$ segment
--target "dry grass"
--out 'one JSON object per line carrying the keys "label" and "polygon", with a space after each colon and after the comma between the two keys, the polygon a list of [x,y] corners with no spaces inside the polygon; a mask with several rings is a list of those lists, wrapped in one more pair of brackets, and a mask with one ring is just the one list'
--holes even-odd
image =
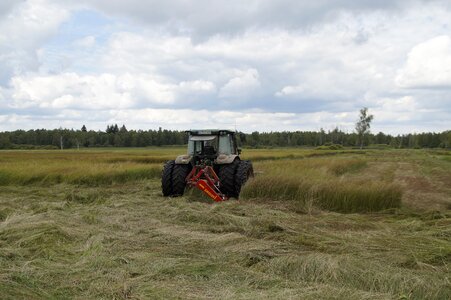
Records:
{"label": "dry grass", "polygon": [[[75,185],[69,182],[23,185],[11,184],[0,186],[0,293],[2,299],[98,299],[212,299],[424,299],[449,299],[451,295],[449,279],[451,255],[451,214],[449,210],[429,211],[408,207],[410,183],[402,186],[404,196],[401,207],[384,212],[343,214],[324,210],[318,206],[310,210],[294,209],[289,190],[276,199],[256,197],[212,205],[193,192],[185,197],[170,199],[162,197],[158,179],[139,176],[126,182],[116,183],[103,182],[97,186]],[[295,171],[294,185],[313,184],[313,190],[331,181],[348,187],[347,193],[353,193],[360,188],[379,194],[371,185],[380,183],[382,191],[398,182],[398,172],[385,176],[373,172],[384,172],[388,168],[372,169],[376,159],[396,168],[400,162],[418,165],[418,176],[444,178],[450,174],[451,166],[421,153],[379,152],[365,155],[344,154],[339,156],[318,157],[255,162],[255,169],[259,172],[254,182],[266,178],[282,178],[287,171]],[[93,163],[117,165],[117,161],[107,161],[113,156],[153,156],[140,151],[119,153],[88,152],[85,159]],[[448,188],[437,184],[435,192],[447,196]],[[369,178],[375,181],[367,186],[357,184]],[[119,163],[138,167],[128,159]],[[10,153],[10,164],[14,164],[14,153]],[[305,157],[300,149],[294,154]],[[68,171],[65,176],[77,176]],[[53,170],[43,164],[42,169]],[[2,151],[0,160],[5,161]],[[152,163],[141,163],[146,167]]]}

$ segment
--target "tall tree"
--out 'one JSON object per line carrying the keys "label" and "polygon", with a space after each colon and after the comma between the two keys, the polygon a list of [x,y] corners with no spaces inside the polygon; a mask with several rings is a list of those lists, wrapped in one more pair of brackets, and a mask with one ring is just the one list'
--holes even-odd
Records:
{"label": "tall tree", "polygon": [[365,107],[360,110],[359,120],[356,124],[355,128],[359,137],[360,145],[360,149],[364,148],[363,147],[364,140],[365,134],[369,133],[370,131],[370,124],[374,117],[374,116],[368,113],[368,109],[369,108]]}
{"label": "tall tree", "polygon": [[121,133],[127,133],[128,131],[125,126],[124,124],[123,124],[119,131]]}

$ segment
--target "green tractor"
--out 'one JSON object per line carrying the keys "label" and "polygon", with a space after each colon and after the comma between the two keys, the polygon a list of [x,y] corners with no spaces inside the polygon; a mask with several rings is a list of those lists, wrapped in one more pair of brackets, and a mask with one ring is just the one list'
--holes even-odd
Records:
{"label": "green tractor", "polygon": [[186,155],[180,155],[174,160],[169,161],[165,163],[162,173],[162,191],[164,196],[174,197],[183,195],[187,188],[196,187],[202,191],[215,201],[222,201],[232,197],[238,198],[242,187],[250,177],[253,177],[253,167],[250,161],[240,159],[241,150],[237,147],[235,131],[214,129],[215,130],[191,130],[186,132],[189,134],[188,143],[188,150]]}

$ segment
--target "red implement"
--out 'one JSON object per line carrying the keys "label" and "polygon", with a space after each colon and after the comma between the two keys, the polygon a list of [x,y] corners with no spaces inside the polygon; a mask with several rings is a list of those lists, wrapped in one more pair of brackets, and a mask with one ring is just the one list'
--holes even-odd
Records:
{"label": "red implement", "polygon": [[215,172],[211,166],[195,166],[189,174],[186,179],[187,184],[190,186],[195,186],[216,202],[218,202],[228,199],[219,189],[219,179]]}

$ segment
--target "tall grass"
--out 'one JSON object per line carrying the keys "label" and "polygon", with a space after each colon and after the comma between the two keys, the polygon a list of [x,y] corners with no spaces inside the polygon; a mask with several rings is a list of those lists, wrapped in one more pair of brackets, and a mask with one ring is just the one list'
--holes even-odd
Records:
{"label": "tall grass", "polygon": [[[179,154],[185,153],[187,149],[179,148],[152,148],[150,149],[134,149],[130,150],[112,149],[108,151],[101,149],[74,151],[0,151],[0,185],[11,185],[46,184],[65,183],[91,185],[110,184],[116,182],[124,182],[142,179],[159,178],[162,163],[168,160],[173,159]],[[295,149],[280,149],[278,150],[245,150],[244,157],[256,162],[264,162],[278,160],[286,161],[302,159],[316,154],[315,150]],[[338,163],[335,172],[340,172],[341,167]],[[329,151],[325,154],[337,154]]]}
{"label": "tall grass", "polygon": [[293,201],[298,209],[305,210],[312,205],[322,209],[348,213],[357,212],[372,212],[392,208],[400,207],[402,192],[400,188],[392,183],[381,181],[373,181],[362,178],[357,179],[342,177],[348,173],[354,173],[365,168],[367,164],[365,160],[349,159],[332,160],[318,159],[312,159],[288,164],[271,162],[262,166],[263,174],[249,181],[242,190],[241,195],[243,199],[254,198]]}
{"label": "tall grass", "polygon": [[[252,150],[247,157],[258,159],[255,163],[256,170],[260,169],[264,174],[249,182],[242,192],[242,198],[257,198],[289,200],[297,203],[298,209],[314,206],[325,209],[343,212],[369,212],[400,206],[401,191],[392,184],[383,182],[372,182],[368,184],[346,180],[346,175],[359,172],[367,167],[367,162],[359,158],[319,157],[305,158],[316,153],[311,150],[294,151],[285,150],[260,151]],[[0,158],[0,185],[26,185],[66,183],[96,186],[105,184],[120,183],[145,179],[156,179],[160,177],[162,161],[174,158],[173,152],[182,149],[170,149],[169,154],[159,149],[146,152],[140,151],[123,152],[119,151],[103,152],[70,151],[66,152],[47,151],[29,152],[31,151],[2,152]]]}
{"label": "tall grass", "polygon": [[302,209],[306,210],[309,206],[313,205],[323,209],[334,211],[347,213],[358,212],[373,212],[391,208],[395,208],[400,207],[402,193],[400,188],[393,184],[389,184],[382,182],[371,182],[367,184],[348,182],[331,181],[320,183],[303,178],[295,178],[288,176],[259,176],[248,182],[242,190],[241,195],[242,199],[260,198],[261,199],[294,201]]}
{"label": "tall grass", "polygon": [[142,166],[133,164],[126,164],[128,165],[112,166],[97,165],[91,166],[83,166],[86,168],[78,168],[73,170],[67,169],[63,170],[53,169],[33,169],[27,168],[10,171],[0,170],[0,185],[19,185],[42,184],[46,185],[51,184],[65,183],[74,184],[93,185],[91,186],[106,184],[121,183],[143,179],[159,178],[161,174],[161,165]]}
{"label": "tall grass", "polygon": [[159,178],[161,173],[161,164],[170,157],[162,153],[152,153],[151,151],[145,156],[142,152],[134,153],[124,153],[112,152],[108,153],[96,152],[68,152],[42,151],[34,153],[28,151],[24,152],[4,152],[0,153],[0,185],[18,185],[66,183],[72,184],[95,185],[118,183],[144,179]]}

